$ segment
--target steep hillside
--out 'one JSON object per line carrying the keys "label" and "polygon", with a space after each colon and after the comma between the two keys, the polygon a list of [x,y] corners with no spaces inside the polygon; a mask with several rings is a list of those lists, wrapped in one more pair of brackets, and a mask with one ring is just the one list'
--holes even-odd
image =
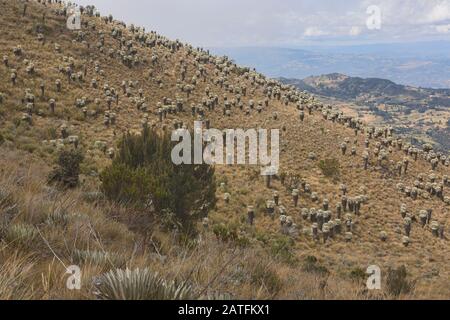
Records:
{"label": "steep hillside", "polygon": [[[109,16],[95,16],[89,7],[83,9],[82,30],[72,31],[66,28],[66,11],[62,4],[49,1],[2,1],[0,5],[0,56],[4,58],[0,70],[0,149],[0,298],[96,298],[96,276],[115,268],[150,268],[166,279],[188,281],[199,297],[319,299],[396,298],[388,280],[394,269],[405,266],[415,290],[400,293],[400,298],[448,298],[450,294],[450,251],[447,234],[449,223],[449,159],[426,144],[422,150],[393,136],[391,128],[366,126],[359,118],[344,115],[339,109],[322,103],[307,94],[234,64],[226,57],[213,57],[208,52],[116,20]],[[99,173],[110,164],[123,132],[141,132],[143,124],[161,130],[171,130],[181,124],[192,129],[194,120],[209,120],[212,128],[252,128],[281,129],[280,173],[267,185],[256,166],[216,166],[218,205],[199,226],[200,234],[196,239],[187,239],[162,227],[158,212],[140,212],[106,201],[100,193]],[[59,151],[76,147],[84,152],[81,187],[62,192],[45,183]],[[369,265],[378,265],[383,273],[383,291],[368,292],[364,286],[364,272]],[[68,291],[65,285],[65,267],[72,264],[80,265],[83,277],[81,291]],[[253,206],[255,213],[255,225],[247,224],[247,206]],[[271,209],[276,198],[278,203],[272,215]]]}

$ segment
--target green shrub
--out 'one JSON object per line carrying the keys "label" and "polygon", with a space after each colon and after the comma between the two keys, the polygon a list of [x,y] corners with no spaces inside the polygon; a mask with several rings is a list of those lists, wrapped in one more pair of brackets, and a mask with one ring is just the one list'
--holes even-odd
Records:
{"label": "green shrub", "polygon": [[350,279],[351,279],[357,282],[361,282],[366,280],[368,276],[367,274],[362,268],[358,267],[353,269],[352,269],[349,274]]}
{"label": "green shrub", "polygon": [[258,263],[254,265],[251,271],[251,283],[254,285],[265,288],[272,296],[276,296],[281,290],[283,285],[281,280],[277,273],[272,269],[269,266]]}
{"label": "green shrub", "polygon": [[276,258],[284,262],[291,264],[296,264],[297,260],[293,252],[292,245],[293,247],[293,242],[292,238],[285,236],[278,236],[270,240],[270,253]]}
{"label": "green shrub", "polygon": [[3,135],[2,134],[1,132],[0,134],[0,145],[2,145],[5,141],[5,139]]}
{"label": "green shrub", "polygon": [[111,166],[106,169],[101,173],[102,191],[108,199],[139,209],[149,209],[159,213],[166,212],[172,212],[180,223],[184,231],[192,231],[195,220],[206,216],[208,209],[213,208],[216,202],[215,193],[216,187],[214,177],[214,167],[205,164],[199,165],[175,165],[171,159],[171,151],[175,144],[168,133],[159,134],[151,129],[145,128],[140,135],[126,134],[120,142],[117,154]]}
{"label": "green shrub", "polygon": [[327,268],[319,264],[319,263],[316,257],[312,256],[307,256],[304,261],[302,267],[303,271],[307,272],[314,273],[321,275],[325,275],[329,274],[329,272]]}
{"label": "green shrub", "polygon": [[264,197],[260,196],[258,196],[255,201],[255,209],[256,213],[261,213],[265,211],[266,209],[266,199]]}
{"label": "green shrub", "polygon": [[34,153],[36,151],[37,147],[35,144],[31,143],[26,143],[28,144],[21,145],[20,148],[21,149],[28,152],[29,153]]}
{"label": "green shrub", "polygon": [[233,226],[225,225],[224,223],[220,223],[213,226],[212,230],[216,237],[220,240],[224,242],[234,241],[237,240],[238,236],[237,228],[231,227]]}
{"label": "green shrub", "polygon": [[58,158],[57,165],[49,175],[49,183],[57,183],[66,188],[74,188],[78,185],[79,181],[80,165],[84,158],[81,152],[77,150],[65,150],[60,153]]}
{"label": "green shrub", "polygon": [[340,165],[338,160],[334,158],[329,159],[321,160],[318,165],[322,172],[327,178],[338,179],[339,179],[340,175]]}
{"label": "green shrub", "polygon": [[413,290],[415,285],[413,281],[409,281],[407,271],[405,266],[402,266],[396,269],[389,268],[386,279],[387,291],[392,295],[397,297],[401,294],[405,294],[409,293]]}
{"label": "green shrub", "polygon": [[232,224],[234,223],[227,224],[221,223],[213,226],[212,231],[217,238],[218,239],[223,242],[234,242],[234,244],[241,247],[245,247],[250,246],[251,242],[248,236],[244,233],[240,232],[240,228],[238,224]]}
{"label": "green shrub", "polygon": [[13,123],[16,128],[18,128],[22,123],[21,118],[17,117],[13,119]]}
{"label": "green shrub", "polygon": [[255,234],[255,238],[258,242],[259,241],[265,246],[270,243],[270,235],[264,232],[256,231]]}
{"label": "green shrub", "polygon": [[58,138],[58,136],[57,129],[55,127],[51,127],[49,128],[48,128],[46,133],[45,133],[49,141],[50,140],[54,140]]}
{"label": "green shrub", "polygon": [[168,209],[163,209],[161,213],[161,225],[167,230],[180,230],[182,227],[176,216],[173,212]]}

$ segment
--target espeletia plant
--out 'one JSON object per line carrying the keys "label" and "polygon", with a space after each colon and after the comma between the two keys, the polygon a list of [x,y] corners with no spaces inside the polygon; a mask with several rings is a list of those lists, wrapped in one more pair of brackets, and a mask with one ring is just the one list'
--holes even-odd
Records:
{"label": "espeletia plant", "polygon": [[192,287],[185,282],[179,283],[175,281],[169,281],[165,279],[157,273],[149,270],[148,268],[142,269],[137,268],[133,270],[127,269],[120,269],[112,270],[98,277],[94,281],[95,290],[94,293],[97,298],[103,300],[191,300],[196,298]]}

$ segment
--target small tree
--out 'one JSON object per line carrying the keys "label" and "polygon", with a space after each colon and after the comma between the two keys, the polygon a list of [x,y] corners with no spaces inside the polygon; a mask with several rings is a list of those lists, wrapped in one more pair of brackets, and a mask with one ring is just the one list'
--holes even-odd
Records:
{"label": "small tree", "polygon": [[152,129],[145,127],[141,135],[126,134],[120,142],[117,155],[110,167],[103,171],[101,175],[103,193],[111,200],[139,209],[149,209],[154,210],[162,215],[172,212],[185,231],[192,230],[194,220],[205,217],[208,209],[214,207],[216,202],[215,191],[214,168],[206,164],[198,165],[175,165],[171,159],[171,152],[174,145],[168,133],[158,133]]}
{"label": "small tree", "polygon": [[66,188],[74,188],[78,185],[79,181],[80,165],[84,158],[82,154],[79,150],[64,150],[59,154],[58,158],[57,165],[50,174],[49,179],[49,183],[57,183]]}
{"label": "small tree", "polygon": [[321,160],[318,165],[324,175],[325,176],[334,180],[338,180],[340,177],[340,165],[338,160],[334,158],[329,159]]}
{"label": "small tree", "polygon": [[396,297],[400,295],[410,293],[414,289],[415,285],[414,281],[408,280],[408,274],[405,266],[403,265],[397,269],[393,269],[389,268],[386,281],[387,287],[388,292],[392,295]]}

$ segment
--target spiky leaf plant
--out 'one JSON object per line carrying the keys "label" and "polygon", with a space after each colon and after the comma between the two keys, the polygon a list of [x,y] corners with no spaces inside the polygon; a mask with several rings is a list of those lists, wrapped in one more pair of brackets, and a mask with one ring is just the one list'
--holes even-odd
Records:
{"label": "spiky leaf plant", "polygon": [[126,259],[121,255],[117,253],[113,252],[109,252],[90,250],[75,250],[73,254],[73,258],[76,263],[89,263],[100,266],[119,267],[123,267],[126,263]]}
{"label": "spiky leaf plant", "polygon": [[34,226],[25,224],[16,224],[10,226],[6,231],[5,237],[8,242],[26,246],[32,243],[39,235],[37,230]]}
{"label": "spiky leaf plant", "polygon": [[132,270],[128,269],[124,270],[120,269],[113,270],[96,278],[94,283],[95,287],[95,295],[98,299],[105,300],[190,300],[194,298],[193,288],[185,283],[180,284],[174,281],[167,281],[158,274],[151,271],[147,268],[143,269],[138,269]]}

